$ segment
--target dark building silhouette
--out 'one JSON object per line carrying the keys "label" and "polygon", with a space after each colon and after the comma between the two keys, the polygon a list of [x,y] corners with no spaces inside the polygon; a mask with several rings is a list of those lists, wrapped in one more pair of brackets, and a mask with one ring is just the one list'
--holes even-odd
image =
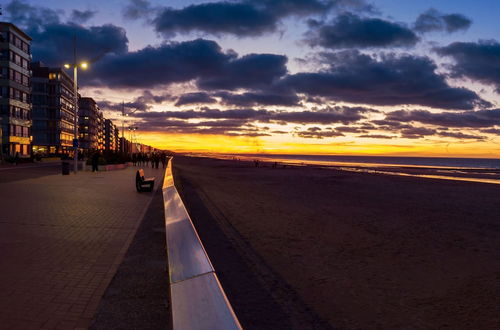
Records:
{"label": "dark building silhouette", "polygon": [[102,150],[99,144],[104,144],[100,140],[102,139],[100,131],[102,130],[102,114],[94,99],[89,97],[79,97],[79,147],[85,150]]}
{"label": "dark building silhouette", "polygon": [[104,149],[107,151],[111,151],[115,152],[119,151],[119,141],[118,130],[111,120],[105,118],[104,123],[104,138],[105,142],[104,145]]}
{"label": "dark building silhouette", "polygon": [[97,124],[97,150],[102,151],[105,149],[105,120],[103,116],[103,113],[99,111],[98,114],[97,119],[98,117]]}
{"label": "dark building silhouette", "polygon": [[33,111],[33,153],[52,154],[68,154],[73,151],[73,146],[75,115],[74,102],[73,79],[60,68],[50,68],[39,62],[32,63],[33,79],[33,89],[32,93]]}
{"label": "dark building silhouette", "polygon": [[13,24],[4,22],[0,22],[0,109],[0,135],[1,141],[0,156],[5,155],[9,155],[13,156],[17,154],[21,157],[29,157],[31,153],[31,128],[32,124],[31,115],[31,72],[28,65],[31,61],[31,52],[30,45],[32,39],[25,33]]}

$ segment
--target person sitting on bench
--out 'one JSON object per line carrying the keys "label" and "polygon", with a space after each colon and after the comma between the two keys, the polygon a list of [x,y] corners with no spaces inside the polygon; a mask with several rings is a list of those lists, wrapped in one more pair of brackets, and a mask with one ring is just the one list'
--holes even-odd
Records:
{"label": "person sitting on bench", "polygon": [[145,178],[144,175],[144,171],[145,170],[141,169],[136,172],[136,188],[138,192],[148,191],[152,191],[153,190],[155,178]]}

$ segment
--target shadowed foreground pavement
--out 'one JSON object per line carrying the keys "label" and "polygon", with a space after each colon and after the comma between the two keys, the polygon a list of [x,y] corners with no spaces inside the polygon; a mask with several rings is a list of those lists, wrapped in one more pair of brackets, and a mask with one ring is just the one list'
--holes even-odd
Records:
{"label": "shadowed foreground pavement", "polygon": [[[77,175],[64,176],[60,175],[34,176],[28,179],[12,181],[4,180],[0,186],[1,215],[0,213],[0,328],[25,329],[67,329],[88,327],[95,313],[101,298],[123,258],[154,194],[135,192],[135,167],[123,170],[97,173],[81,172]],[[163,171],[145,168],[146,174],[162,179]],[[1,172],[2,177],[8,172],[14,177],[23,170]]]}
{"label": "shadowed foreground pavement", "polygon": [[161,188],[155,195],[137,232],[117,272],[103,297],[91,329],[170,329],[170,315],[168,277],[165,247],[165,223],[163,207],[163,198]]}

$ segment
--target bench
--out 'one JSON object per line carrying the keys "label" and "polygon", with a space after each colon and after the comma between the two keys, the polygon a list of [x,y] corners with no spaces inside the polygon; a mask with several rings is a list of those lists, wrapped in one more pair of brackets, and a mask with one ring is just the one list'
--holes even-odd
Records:
{"label": "bench", "polygon": [[144,175],[144,171],[145,170],[141,169],[136,172],[136,188],[138,192],[148,191],[152,191],[153,190],[155,178],[145,178]]}

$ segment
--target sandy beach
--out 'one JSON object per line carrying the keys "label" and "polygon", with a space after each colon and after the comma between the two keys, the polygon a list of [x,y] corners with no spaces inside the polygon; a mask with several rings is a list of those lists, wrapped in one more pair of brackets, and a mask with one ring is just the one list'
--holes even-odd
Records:
{"label": "sandy beach", "polygon": [[[385,329],[500,329],[500,185],[349,172],[336,170],[301,167],[273,168],[269,166],[256,168],[249,162],[182,157],[174,157],[174,174],[188,210],[206,209],[229,239],[225,249],[239,251],[243,261],[250,264],[259,260],[268,268],[248,267],[258,280],[266,283],[266,269],[276,274],[273,281],[281,283],[262,285],[294,328]],[[225,262],[207,248],[231,300],[244,301],[246,297],[232,289],[245,281],[229,267],[218,269]],[[266,328],[265,321],[253,323],[243,303],[234,307],[245,328]],[[273,312],[263,310],[257,315],[263,320],[273,320]],[[288,296],[296,296],[297,304],[290,307],[290,299],[280,291],[280,287],[289,290]],[[296,317],[301,305],[308,310],[307,316]],[[211,240],[203,227],[199,229],[202,240]]]}

